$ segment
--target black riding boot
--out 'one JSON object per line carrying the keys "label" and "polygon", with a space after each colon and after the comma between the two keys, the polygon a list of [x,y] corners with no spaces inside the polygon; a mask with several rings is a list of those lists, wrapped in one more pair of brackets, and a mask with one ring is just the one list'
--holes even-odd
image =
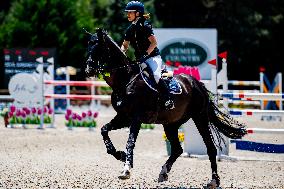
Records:
{"label": "black riding boot", "polygon": [[176,108],[174,106],[174,102],[171,100],[169,90],[167,85],[163,79],[160,79],[158,83],[158,90],[162,97],[162,99],[164,102],[165,107],[168,111],[169,110]]}

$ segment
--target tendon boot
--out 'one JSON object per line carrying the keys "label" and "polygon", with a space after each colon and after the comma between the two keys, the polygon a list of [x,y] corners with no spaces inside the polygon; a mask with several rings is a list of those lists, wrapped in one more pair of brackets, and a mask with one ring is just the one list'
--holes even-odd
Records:
{"label": "tendon boot", "polygon": [[170,93],[167,85],[163,79],[161,78],[158,83],[158,90],[162,97],[162,99],[164,102],[165,108],[168,110],[174,109],[175,108],[174,103],[171,99],[170,97]]}

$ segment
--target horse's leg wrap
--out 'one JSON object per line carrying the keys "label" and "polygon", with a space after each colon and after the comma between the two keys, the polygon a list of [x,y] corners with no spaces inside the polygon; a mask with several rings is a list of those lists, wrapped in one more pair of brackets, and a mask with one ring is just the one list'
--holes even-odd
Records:
{"label": "horse's leg wrap", "polygon": [[122,128],[123,126],[127,126],[125,119],[126,121],[126,119],[117,115],[111,122],[105,125],[101,128],[101,134],[103,137],[104,142],[107,149],[107,153],[112,155],[118,160],[125,162],[126,158],[126,156],[125,152],[121,151],[116,151],[115,147],[114,146],[109,137],[108,133],[109,131]]}
{"label": "horse's leg wrap", "polygon": [[112,130],[112,126],[111,123],[109,123],[105,125],[101,128],[101,134],[103,137],[104,142],[107,149],[107,153],[113,155],[116,153],[116,150],[111,141],[108,134],[109,131]]}
{"label": "horse's leg wrap", "polygon": [[141,123],[139,123],[137,119],[134,119],[131,124],[130,127],[130,132],[126,147],[127,152],[126,155],[126,163],[127,161],[130,165],[132,169],[133,167],[133,152],[135,145],[136,140],[139,133]]}

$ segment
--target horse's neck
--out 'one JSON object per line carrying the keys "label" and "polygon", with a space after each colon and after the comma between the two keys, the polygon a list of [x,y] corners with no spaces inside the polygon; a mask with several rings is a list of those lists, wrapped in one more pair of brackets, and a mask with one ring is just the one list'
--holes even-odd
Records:
{"label": "horse's neck", "polygon": [[130,75],[129,77],[126,73],[118,72],[114,72],[109,75],[111,76],[105,77],[104,78],[104,79],[106,82],[113,90],[122,91],[126,89],[126,86],[129,81]]}

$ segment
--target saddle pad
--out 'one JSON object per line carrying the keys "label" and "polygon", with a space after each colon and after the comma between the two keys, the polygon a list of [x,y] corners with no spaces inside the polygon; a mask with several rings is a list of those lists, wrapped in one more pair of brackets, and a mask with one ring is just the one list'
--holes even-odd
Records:
{"label": "saddle pad", "polygon": [[[173,77],[165,77],[167,78],[163,78],[168,86],[170,93],[175,94],[180,94],[182,93],[182,89],[180,85],[177,80]],[[154,79],[150,79],[151,76],[146,72],[144,70],[141,74],[142,77],[147,86],[151,89],[157,92],[158,92],[157,87],[157,85]]]}

